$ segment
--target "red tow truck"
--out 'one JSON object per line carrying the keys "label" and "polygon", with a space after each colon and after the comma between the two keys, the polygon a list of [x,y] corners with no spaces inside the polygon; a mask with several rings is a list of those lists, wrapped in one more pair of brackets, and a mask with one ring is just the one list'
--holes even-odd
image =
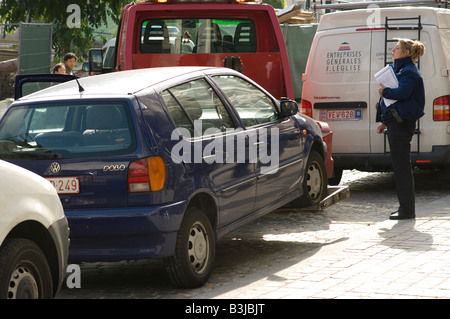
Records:
{"label": "red tow truck", "polygon": [[164,66],[189,66],[196,65],[232,67],[255,80],[277,98],[285,97],[293,99],[294,95],[286,49],[280,27],[274,9],[268,5],[241,2],[219,1],[208,2],[204,1],[199,2],[172,0],[161,2],[157,0],[141,0],[134,4],[128,4],[123,8],[116,39],[116,52],[113,65],[115,71]]}
{"label": "red tow truck", "polygon": [[[91,73],[97,73],[166,66],[191,66],[195,65],[228,67],[239,71],[257,82],[278,99],[285,97],[294,100],[294,92],[286,47],[279,23],[273,6],[256,3],[248,3],[244,0],[140,0],[127,5],[123,8],[112,55],[108,56],[100,49],[91,49],[89,53],[89,69]],[[327,123],[317,121],[323,133],[323,138],[327,145],[326,169],[328,178],[333,178],[332,133]],[[110,59],[110,68],[104,68],[104,58]]]}

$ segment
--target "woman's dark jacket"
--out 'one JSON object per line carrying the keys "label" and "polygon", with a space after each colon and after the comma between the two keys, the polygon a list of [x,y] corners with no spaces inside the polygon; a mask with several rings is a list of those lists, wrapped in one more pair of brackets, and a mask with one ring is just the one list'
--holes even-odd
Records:
{"label": "woman's dark jacket", "polygon": [[425,95],[423,80],[417,67],[412,61],[410,57],[404,57],[406,58],[395,59],[393,65],[399,84],[398,88],[387,88],[383,89],[382,94],[383,97],[389,99],[397,100],[396,102],[388,107],[385,106],[383,99],[380,99],[379,107],[377,109],[376,121],[381,122],[381,114],[385,114],[389,112],[392,107],[396,108],[400,116],[404,120],[414,122],[424,115]]}

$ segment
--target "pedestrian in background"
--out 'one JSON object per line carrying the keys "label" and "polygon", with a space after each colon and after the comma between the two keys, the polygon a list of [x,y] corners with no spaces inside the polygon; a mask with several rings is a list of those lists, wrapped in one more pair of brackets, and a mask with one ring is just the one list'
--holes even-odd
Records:
{"label": "pedestrian in background", "polygon": [[[400,204],[398,210],[390,215],[389,219],[395,220],[415,218],[415,199],[414,178],[412,170],[410,154],[411,142],[415,129],[415,124],[418,119],[424,115],[425,95],[423,80],[419,71],[415,63],[424,54],[425,48],[421,42],[408,39],[396,39],[398,42],[392,51],[393,65],[398,81],[399,86],[396,88],[388,88],[380,85],[379,94],[382,97],[377,105],[377,122],[381,121],[377,128],[377,133],[383,134],[386,129],[388,137],[398,199]],[[383,98],[391,99],[397,101],[388,107],[384,104]]]}
{"label": "pedestrian in background", "polygon": [[77,59],[77,56],[73,53],[68,53],[64,56],[63,60],[64,66],[65,64],[66,74],[73,75],[74,75],[73,70],[75,68],[75,64]]}
{"label": "pedestrian in background", "polygon": [[59,63],[57,64],[52,68],[51,72],[54,74],[66,74],[66,72],[65,65],[63,63]]}

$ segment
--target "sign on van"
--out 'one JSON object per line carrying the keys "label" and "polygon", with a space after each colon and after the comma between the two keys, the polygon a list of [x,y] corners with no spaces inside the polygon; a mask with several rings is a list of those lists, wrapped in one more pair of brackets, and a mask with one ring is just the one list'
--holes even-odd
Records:
{"label": "sign on van", "polygon": [[337,50],[327,52],[326,67],[326,74],[334,73],[332,74],[341,73],[352,73],[361,71],[361,63],[362,51],[358,50],[352,50],[349,42],[342,42],[337,46]]}

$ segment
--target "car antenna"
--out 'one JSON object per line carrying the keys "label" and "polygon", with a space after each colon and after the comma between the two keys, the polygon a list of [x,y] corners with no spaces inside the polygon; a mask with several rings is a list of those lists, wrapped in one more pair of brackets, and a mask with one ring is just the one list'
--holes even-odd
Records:
{"label": "car antenna", "polygon": [[84,91],[84,89],[81,85],[78,80],[78,78],[75,78],[76,81],[78,85],[79,91],[80,93]]}

